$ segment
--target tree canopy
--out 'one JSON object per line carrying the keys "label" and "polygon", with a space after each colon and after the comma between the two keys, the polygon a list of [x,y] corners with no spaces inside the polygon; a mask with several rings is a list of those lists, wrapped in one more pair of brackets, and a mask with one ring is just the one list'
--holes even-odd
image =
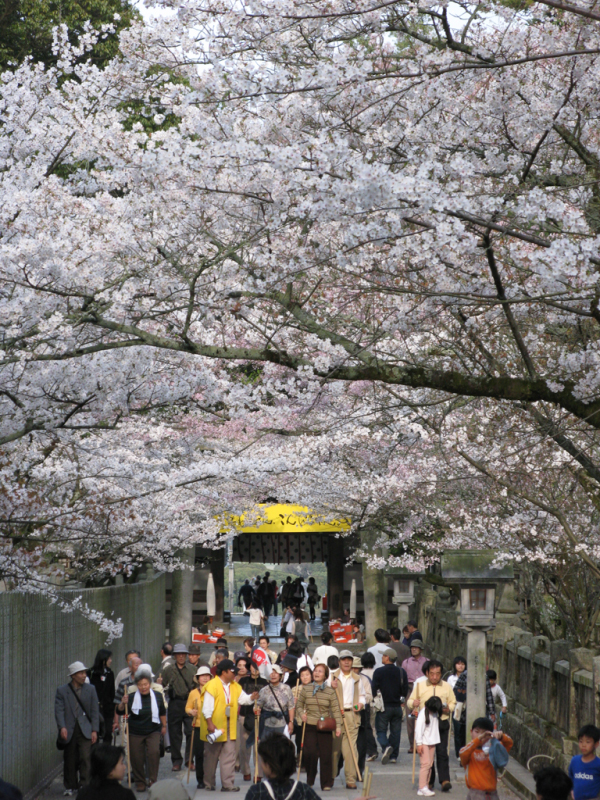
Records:
{"label": "tree canopy", "polygon": [[[435,2],[261,0],[249,6],[223,0],[171,0],[162,4],[178,12],[149,24],[135,23],[120,35],[121,56],[100,69],[80,57],[63,32],[57,69],[44,71],[27,64],[3,78],[0,112],[0,239],[3,358],[1,363],[0,434],[5,453],[3,518],[16,582],[22,557],[57,560],[89,576],[134,564],[152,549],[162,565],[182,542],[219,541],[213,514],[240,509],[269,495],[353,519],[354,528],[381,532],[380,546],[395,546],[404,564],[430,562],[443,546],[492,545],[504,556],[557,571],[573,555],[592,576],[600,576],[599,499],[600,147],[598,123],[600,16],[591,8],[548,0],[522,8],[461,2],[453,15]],[[390,558],[376,547],[364,555],[376,564]],[[132,119],[142,105],[149,125]]]}
{"label": "tree canopy", "polygon": [[103,66],[118,53],[118,32],[131,23],[138,15],[132,3],[127,0],[4,0],[0,6],[0,70],[14,67],[30,56],[34,62],[41,62],[49,67],[57,63],[57,53],[53,51],[53,29],[57,26],[65,25],[69,32],[70,41],[76,45],[88,24],[98,29],[103,25],[114,25],[114,32],[96,42],[89,56],[99,66]]}

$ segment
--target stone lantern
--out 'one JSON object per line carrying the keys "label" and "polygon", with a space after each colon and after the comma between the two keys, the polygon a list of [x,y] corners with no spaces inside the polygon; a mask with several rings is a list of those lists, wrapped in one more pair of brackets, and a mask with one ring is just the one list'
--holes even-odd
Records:
{"label": "stone lantern", "polygon": [[409,617],[409,608],[415,601],[415,586],[416,580],[425,574],[412,572],[402,568],[385,568],[385,574],[393,577],[393,596],[392,601],[398,608],[398,620],[397,624],[401,631],[408,621]]}
{"label": "stone lantern", "polygon": [[497,553],[490,550],[452,550],[443,552],[441,563],[441,574],[446,583],[458,584],[460,591],[460,613],[457,620],[459,627],[467,632],[467,665],[468,669],[467,692],[467,734],[471,729],[472,721],[478,717],[486,715],[485,688],[487,655],[486,650],[486,632],[496,627],[495,615],[502,592],[505,583],[513,580],[513,565],[506,565],[496,569],[492,565]]}

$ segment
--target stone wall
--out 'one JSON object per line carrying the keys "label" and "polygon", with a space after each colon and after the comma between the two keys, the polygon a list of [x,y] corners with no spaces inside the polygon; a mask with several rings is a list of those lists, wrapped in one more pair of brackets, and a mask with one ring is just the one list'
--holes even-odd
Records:
{"label": "stone wall", "polygon": [[[57,731],[54,719],[54,699],[56,687],[67,682],[66,667],[75,660],[82,660],[88,667],[92,664],[96,651],[104,645],[106,637],[97,626],[76,613],[64,613],[55,605],[51,605],[41,597],[12,593],[0,593],[0,777],[18,786],[25,795],[62,762],[62,755],[55,747]],[[144,659],[156,668],[160,662],[160,648],[165,634],[165,576],[159,576],[144,582],[98,589],[65,590],[65,596],[82,596],[84,603],[124,622],[123,637],[108,646],[113,652],[113,667],[116,674],[125,664],[125,652],[131,648],[139,649]]]}
{"label": "stone wall", "polygon": [[[552,756],[557,764],[566,767],[571,757],[577,753],[577,730],[586,723],[600,725],[600,658],[594,650],[576,648],[566,640],[551,642],[547,637],[534,635],[521,627],[518,617],[500,614],[496,628],[487,634],[487,668],[496,670],[499,682],[508,698],[508,714],[502,725],[515,742],[513,753],[523,765],[534,755],[541,754]],[[466,635],[457,625],[457,611],[449,604],[448,593],[420,584],[417,595],[419,627],[427,644],[427,654],[442,661],[446,670],[451,668],[454,657],[467,653]]]}

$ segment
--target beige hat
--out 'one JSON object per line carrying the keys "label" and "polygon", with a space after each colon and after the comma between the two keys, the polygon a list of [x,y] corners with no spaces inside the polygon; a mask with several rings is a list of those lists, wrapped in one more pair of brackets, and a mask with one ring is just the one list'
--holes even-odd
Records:
{"label": "beige hat", "polygon": [[69,677],[77,673],[82,671],[86,671],[85,665],[80,661],[76,661],[69,665],[68,669],[68,673]]}
{"label": "beige hat", "polygon": [[271,667],[271,671],[274,671],[281,675],[283,674],[283,670],[279,665],[275,664],[274,663]]}
{"label": "beige hat", "polygon": [[354,654],[349,650],[342,650],[339,655],[339,659],[341,660],[346,658],[350,658],[352,659],[354,658]]}
{"label": "beige hat", "polygon": [[358,668],[362,669],[363,667],[361,660],[358,656],[354,656],[353,659],[353,665],[352,663],[353,668]]}
{"label": "beige hat", "polygon": [[388,648],[382,652],[382,656],[386,656],[392,660],[396,660],[398,656],[397,651],[392,648]]}

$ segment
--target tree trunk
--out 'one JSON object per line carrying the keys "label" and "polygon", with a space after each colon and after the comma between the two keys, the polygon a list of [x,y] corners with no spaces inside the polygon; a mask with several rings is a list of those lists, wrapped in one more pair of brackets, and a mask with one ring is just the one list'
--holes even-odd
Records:
{"label": "tree trunk", "polygon": [[[189,646],[191,639],[193,595],[195,573],[193,569],[183,569],[173,573],[172,580],[171,604],[170,640],[173,644],[178,643],[183,643]],[[193,567],[195,562],[195,547],[182,549],[177,555],[183,562]]]}
{"label": "tree trunk", "polygon": [[[387,629],[387,577],[382,570],[369,568],[363,560],[362,569],[364,612],[365,616],[366,642],[369,646],[375,644],[374,632],[378,628]],[[361,534],[361,542],[366,552],[373,552],[376,535],[364,530]]]}

